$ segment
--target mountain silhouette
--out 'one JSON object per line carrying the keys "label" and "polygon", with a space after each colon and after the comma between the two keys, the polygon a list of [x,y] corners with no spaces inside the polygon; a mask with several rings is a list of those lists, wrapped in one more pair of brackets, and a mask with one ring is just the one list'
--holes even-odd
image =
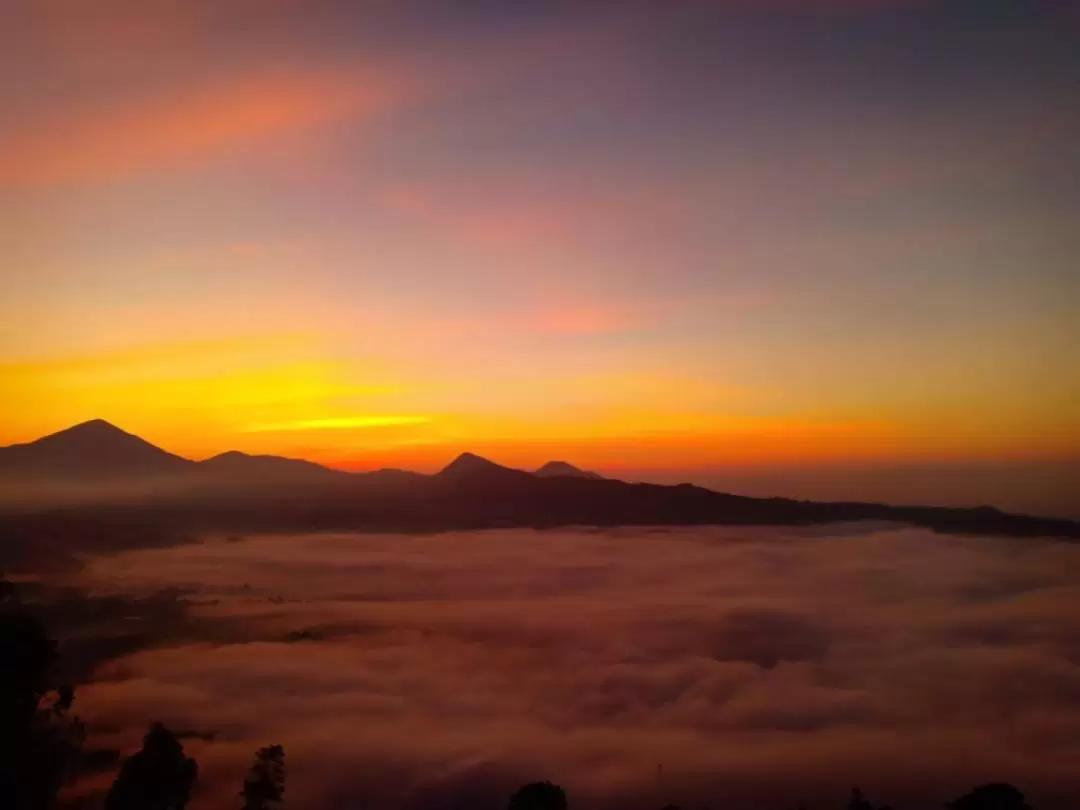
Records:
{"label": "mountain silhouette", "polygon": [[541,477],[570,477],[592,479],[600,479],[603,477],[594,472],[581,469],[564,461],[555,460],[547,462],[535,471],[535,475]]}
{"label": "mountain silhouette", "polygon": [[[669,486],[606,479],[563,462],[548,462],[535,473],[503,466],[466,451],[433,476],[393,469],[351,474],[298,459],[250,455],[233,450],[198,463],[176,456],[98,419],[28,443],[0,449],[0,532],[34,541],[72,531],[107,545],[120,536],[135,544],[143,537],[163,537],[209,530],[323,530],[438,531],[472,528],[649,525],[798,525],[866,521],[914,524],[942,532],[1080,538],[1080,522],[1009,514],[990,507],[958,508],[889,505],[857,502],[816,502],[777,498],[753,498],[717,492],[689,484]],[[16,489],[30,480],[85,487],[92,495],[40,503],[28,512]],[[93,488],[102,481],[138,481],[138,490],[116,486]]]}
{"label": "mountain silhouette", "polygon": [[502,466],[482,457],[469,452],[463,452],[437,474],[440,479],[446,480],[469,481],[489,481],[497,479],[518,479],[529,474],[524,471]]}
{"label": "mountain silhouette", "polygon": [[326,467],[306,460],[269,455],[252,455],[233,450],[217,455],[198,463],[199,470],[221,476],[263,480],[306,482],[337,480],[348,477],[348,473]]}
{"label": "mountain silhouette", "polygon": [[43,476],[64,479],[87,477],[103,478],[154,477],[181,474],[192,470],[195,463],[164,450],[101,419],[95,419],[46,436],[31,442],[0,448],[0,475]]}

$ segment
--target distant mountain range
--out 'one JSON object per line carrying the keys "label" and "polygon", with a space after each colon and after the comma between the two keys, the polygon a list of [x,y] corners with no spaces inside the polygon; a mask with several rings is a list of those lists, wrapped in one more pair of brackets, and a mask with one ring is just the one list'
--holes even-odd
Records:
{"label": "distant mountain range", "polygon": [[77,479],[96,480],[140,476],[174,475],[192,468],[193,462],[163,450],[102,420],[92,420],[27,443],[0,448],[0,476],[14,475],[58,479]]}
{"label": "distant mountain range", "polygon": [[599,479],[603,478],[597,473],[580,469],[564,461],[549,461],[536,470],[534,474],[540,477],[570,477],[590,479]]}
{"label": "distant mountain range", "polygon": [[28,443],[0,448],[0,511],[24,521],[46,516],[140,519],[145,526],[193,529],[335,529],[432,531],[464,528],[582,525],[796,525],[858,521],[901,522],[949,532],[1080,538],[1080,522],[1008,514],[990,507],[962,508],[899,506],[856,502],[828,503],[776,498],[753,498],[720,493],[689,484],[670,486],[623,482],[580,469],[564,461],[551,461],[532,472],[505,467],[465,452],[433,476],[398,470],[352,473],[331,469],[308,461],[230,451],[199,462],[169,453],[102,420],[93,420]]}

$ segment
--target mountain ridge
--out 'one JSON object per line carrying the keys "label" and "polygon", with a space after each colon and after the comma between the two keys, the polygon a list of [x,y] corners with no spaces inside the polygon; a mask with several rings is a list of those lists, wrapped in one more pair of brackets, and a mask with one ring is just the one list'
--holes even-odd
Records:
{"label": "mountain ridge", "polygon": [[[535,472],[506,467],[472,453],[462,453],[433,476],[396,469],[346,473],[305,460],[228,451],[199,462],[177,456],[102,420],[92,420],[29,442],[0,448],[0,508],[27,509],[17,486],[40,480],[88,487],[94,493],[75,502],[39,502],[33,509],[93,509],[96,515],[123,504],[126,515],[172,526],[284,529],[359,529],[397,531],[576,525],[801,525],[861,521],[911,524],[945,532],[1080,538],[1080,522],[1006,513],[990,507],[965,508],[891,505],[859,502],[821,502],[739,496],[688,484],[669,486],[607,479],[561,462],[550,462]],[[124,482],[125,477],[139,482],[137,497],[120,486],[100,487],[106,481]]]}
{"label": "mountain ridge", "polygon": [[573,477],[591,479],[600,479],[604,477],[597,473],[579,468],[567,462],[560,460],[553,460],[547,462],[535,470],[533,474],[542,477]]}
{"label": "mountain ridge", "polygon": [[102,419],[93,419],[69,427],[28,442],[0,447],[0,472],[8,472],[13,467],[17,473],[63,475],[72,474],[83,475],[91,473],[108,476],[119,474],[156,475],[172,474],[187,469],[196,462],[168,452],[133,434],[123,430]]}
{"label": "mountain ridge", "polygon": [[230,450],[197,462],[201,468],[225,472],[243,471],[248,470],[255,472],[269,473],[306,472],[313,474],[332,476],[350,475],[350,473],[325,466],[305,459],[267,454],[250,454],[236,450]]}
{"label": "mountain ridge", "polygon": [[458,480],[473,479],[491,479],[510,476],[515,477],[522,475],[529,475],[526,471],[504,466],[483,457],[470,452],[463,452],[442,469],[436,473],[436,477],[443,479],[454,479]]}

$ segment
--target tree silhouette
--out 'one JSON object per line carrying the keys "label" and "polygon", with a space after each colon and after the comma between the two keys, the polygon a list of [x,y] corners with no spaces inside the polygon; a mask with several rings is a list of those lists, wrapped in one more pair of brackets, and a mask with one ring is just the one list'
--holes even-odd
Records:
{"label": "tree silhouette", "polygon": [[57,687],[58,697],[49,708],[41,708],[42,700],[53,688],[49,673],[56,657],[56,648],[41,622],[24,610],[11,583],[0,578],[0,806],[17,810],[48,810],[54,803],[59,789],[77,761],[83,738],[83,728],[77,719],[68,719],[67,714],[74,699],[74,689],[69,686]]}
{"label": "tree silhouette", "polygon": [[182,810],[186,804],[198,770],[195,760],[184,755],[183,748],[173,733],[159,723],[154,723],[144,738],[143,748],[125,761],[105,800],[105,810]]}
{"label": "tree silhouette", "polygon": [[285,775],[284,752],[282,745],[272,745],[258,749],[241,793],[244,810],[275,810],[280,807],[283,800]]}
{"label": "tree silhouette", "polygon": [[863,795],[860,788],[853,788],[847,806],[847,810],[874,810],[873,806]]}
{"label": "tree silhouette", "polygon": [[1030,810],[1023,793],[1013,785],[1006,783],[992,783],[976,787],[965,795],[951,802],[946,806],[951,810]]}
{"label": "tree silhouette", "polygon": [[529,783],[521,787],[510,797],[509,810],[567,810],[568,804],[566,794],[562,788],[550,782],[545,781]]}

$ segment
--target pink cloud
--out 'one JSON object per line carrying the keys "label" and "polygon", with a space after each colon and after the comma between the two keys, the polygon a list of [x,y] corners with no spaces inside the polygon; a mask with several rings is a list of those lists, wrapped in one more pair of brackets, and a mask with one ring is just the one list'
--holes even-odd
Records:
{"label": "pink cloud", "polygon": [[157,168],[167,168],[253,144],[268,136],[317,126],[345,118],[371,114],[402,90],[404,81],[376,73],[360,70],[349,72],[267,74],[227,79],[195,87],[183,87],[168,95],[98,107],[69,108],[47,117],[25,122],[8,138],[0,158],[0,185],[15,186],[88,182],[122,177]]}
{"label": "pink cloud", "polygon": [[545,333],[564,335],[583,335],[602,334],[629,331],[642,326],[649,320],[640,307],[591,305],[539,309],[531,318],[531,323],[536,330]]}

